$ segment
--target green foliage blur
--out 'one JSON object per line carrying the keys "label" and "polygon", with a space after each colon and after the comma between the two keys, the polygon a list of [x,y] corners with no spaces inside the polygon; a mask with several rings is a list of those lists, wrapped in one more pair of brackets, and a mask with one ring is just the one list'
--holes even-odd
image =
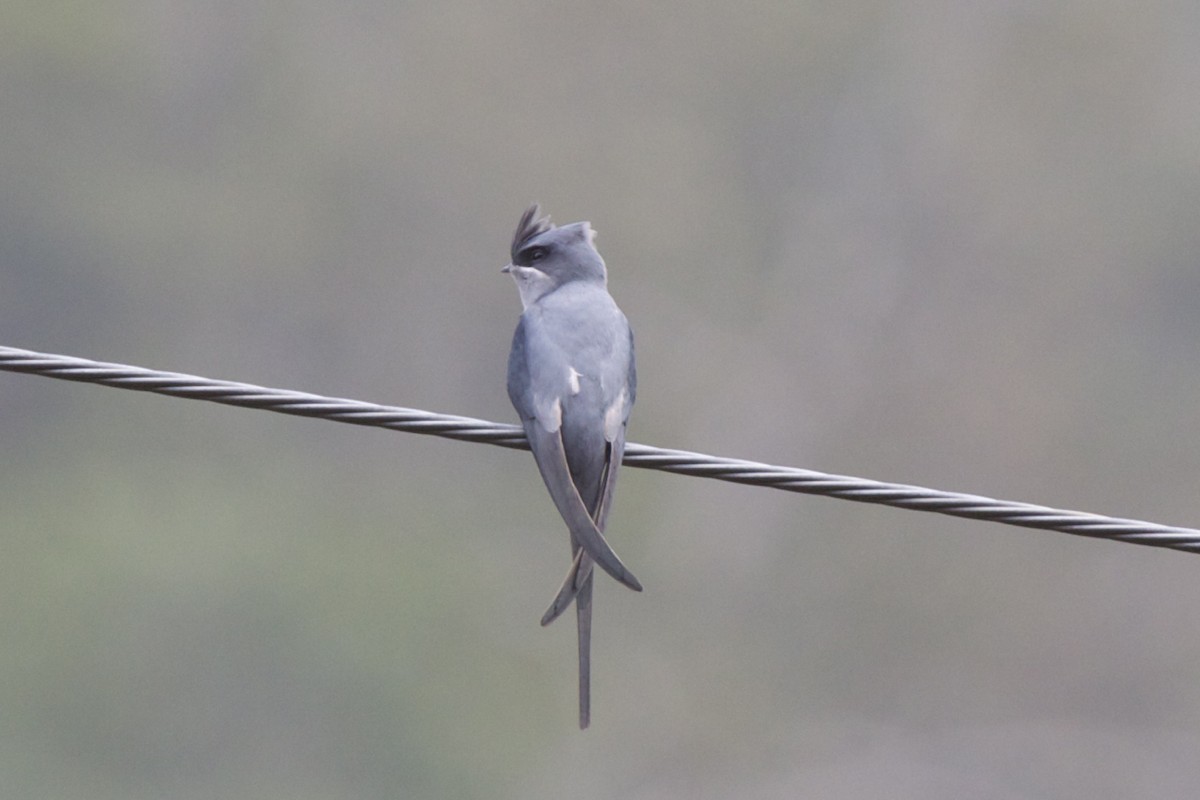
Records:
{"label": "green foliage blur", "polygon": [[[510,422],[503,369],[520,302],[501,269],[516,218],[535,199],[559,222],[590,219],[610,268],[610,288],[636,328],[640,382],[631,440],[1188,526],[1198,524],[1200,358],[1200,7],[1183,3],[598,2],[13,2],[0,10],[0,344]],[[544,630],[536,623],[569,564],[567,538],[527,454],[0,372],[0,795],[7,798],[856,798],[1195,797],[1200,787],[1200,561],[1180,554],[632,470],[623,472],[609,538],[647,587],[640,596],[598,580],[591,730],[575,729],[575,635],[569,618]]]}

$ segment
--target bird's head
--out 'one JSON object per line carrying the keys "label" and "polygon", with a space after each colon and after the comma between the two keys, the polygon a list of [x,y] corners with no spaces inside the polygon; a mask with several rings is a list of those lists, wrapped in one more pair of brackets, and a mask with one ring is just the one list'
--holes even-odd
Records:
{"label": "bird's head", "polygon": [[536,203],[528,208],[522,216],[514,235],[511,250],[512,261],[502,271],[511,275],[517,284],[523,305],[527,307],[541,297],[564,284],[575,281],[594,281],[603,285],[606,281],[606,270],[604,262],[594,245],[595,232],[587,221],[557,227],[550,223],[549,217],[539,217],[540,207]]}

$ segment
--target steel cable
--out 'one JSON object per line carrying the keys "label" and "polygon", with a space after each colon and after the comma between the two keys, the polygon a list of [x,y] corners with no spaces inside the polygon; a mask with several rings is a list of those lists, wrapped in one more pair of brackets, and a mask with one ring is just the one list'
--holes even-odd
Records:
{"label": "steel cable", "polygon": [[[682,451],[632,443],[627,446],[624,465],[830,497],[1125,542],[1193,552],[1200,552],[1200,530],[957,493]],[[529,449],[520,426],[463,417],[228,381],[0,346],[0,370],[24,373],[290,414],[519,449]]]}

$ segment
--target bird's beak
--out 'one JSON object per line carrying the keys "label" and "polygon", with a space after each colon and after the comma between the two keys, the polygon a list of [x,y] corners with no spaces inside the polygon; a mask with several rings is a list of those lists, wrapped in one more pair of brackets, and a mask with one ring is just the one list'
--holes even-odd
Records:
{"label": "bird's beak", "polygon": [[511,273],[514,266],[510,263],[502,268],[501,271],[502,273],[507,274]]}

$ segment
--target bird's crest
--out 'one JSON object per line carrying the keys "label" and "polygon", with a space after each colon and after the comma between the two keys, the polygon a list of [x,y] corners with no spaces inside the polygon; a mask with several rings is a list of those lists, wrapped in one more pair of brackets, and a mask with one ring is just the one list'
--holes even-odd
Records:
{"label": "bird's crest", "polygon": [[510,252],[512,258],[515,262],[522,247],[531,239],[556,227],[550,221],[549,216],[539,217],[540,211],[540,205],[536,203],[528,208],[522,216],[515,231]]}

